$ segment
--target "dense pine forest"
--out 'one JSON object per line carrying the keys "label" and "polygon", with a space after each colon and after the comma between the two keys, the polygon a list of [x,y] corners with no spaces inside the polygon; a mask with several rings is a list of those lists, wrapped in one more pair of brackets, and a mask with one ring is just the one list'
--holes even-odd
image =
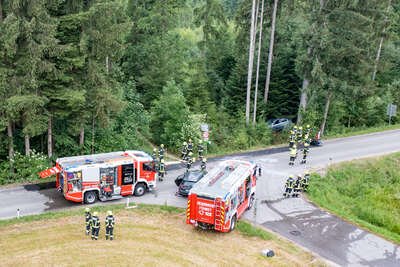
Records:
{"label": "dense pine forest", "polygon": [[210,127],[209,151],[239,150],[285,140],[284,134],[271,133],[266,124],[267,119],[285,117],[299,123],[306,123],[326,133],[340,132],[347,128],[376,126],[387,122],[386,109],[389,103],[400,105],[400,2],[392,0],[94,0],[0,0],[0,180],[11,180],[18,176],[28,176],[32,174],[31,166],[42,168],[47,161],[62,156],[130,149],[148,149],[150,144],[165,144],[170,152],[177,151],[184,140],[200,138],[199,124],[208,123]]}

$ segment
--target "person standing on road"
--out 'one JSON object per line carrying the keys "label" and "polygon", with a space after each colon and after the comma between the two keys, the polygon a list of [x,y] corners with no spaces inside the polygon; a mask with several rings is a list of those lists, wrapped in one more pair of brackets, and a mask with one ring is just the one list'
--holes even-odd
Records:
{"label": "person standing on road", "polygon": [[89,235],[91,226],[91,221],[92,217],[90,212],[90,208],[86,207],[88,208],[85,208],[85,217],[86,235]]}
{"label": "person standing on road", "polygon": [[181,159],[184,160],[187,158],[188,149],[188,145],[187,142],[183,142],[182,150],[181,155]]}
{"label": "person standing on road", "polygon": [[306,170],[303,177],[302,182],[302,187],[304,192],[307,192],[309,184],[309,182],[310,174],[308,170]]}
{"label": "person standing on road", "polygon": [[302,127],[301,125],[298,129],[297,134],[297,142],[299,145],[302,141],[303,135]]}
{"label": "person standing on road", "polygon": [[290,148],[290,158],[289,165],[292,166],[293,166],[297,156],[297,146],[294,144],[292,148]]}
{"label": "person standing on road", "polygon": [[290,197],[291,194],[293,189],[294,183],[293,175],[290,175],[286,182],[285,187],[285,191],[283,195],[285,197]]}
{"label": "person standing on road", "polygon": [[201,165],[201,169],[204,173],[206,170],[206,165],[207,159],[206,158],[202,158]]}
{"label": "person standing on road", "polygon": [[299,197],[300,192],[302,191],[302,178],[301,174],[298,174],[297,178],[295,182],[294,188],[294,192],[293,196],[295,197]]}
{"label": "person standing on road", "polygon": [[289,142],[289,148],[292,148],[296,141],[296,135],[294,131],[292,130],[290,131]]}
{"label": "person standing on road", "polygon": [[154,162],[155,161],[157,160],[157,149],[155,148],[153,148],[153,151],[151,156]]}
{"label": "person standing on road", "polygon": [[165,180],[164,179],[165,173],[166,172],[165,169],[165,165],[164,160],[163,158],[160,162],[158,170],[158,178],[159,176],[158,180],[161,181]]}
{"label": "person standing on road", "polygon": [[193,153],[193,144],[192,139],[189,139],[187,145],[188,154],[189,153]]}
{"label": "person standing on road", "polygon": [[95,211],[93,214],[91,221],[92,233],[92,237],[91,235],[92,240],[98,240],[98,238],[100,227],[100,221],[98,216],[98,212]]}
{"label": "person standing on road", "polygon": [[114,232],[115,219],[113,215],[111,210],[107,211],[107,216],[105,221],[106,231],[106,239],[107,241],[110,237],[110,240],[112,240],[114,239],[113,230]]}
{"label": "person standing on road", "polygon": [[189,152],[188,155],[186,167],[187,171],[190,169],[192,164],[193,164],[194,160],[194,158],[192,158],[193,153],[191,152]]}
{"label": "person standing on road", "polygon": [[305,164],[306,162],[307,157],[309,152],[309,149],[310,145],[309,140],[307,140],[304,142],[303,153],[303,158],[301,162],[301,164]]}
{"label": "person standing on road", "polygon": [[159,156],[159,157],[160,162],[163,158],[164,160],[164,151],[165,153],[164,148],[164,144],[161,144],[158,152]]}
{"label": "person standing on road", "polygon": [[204,148],[202,140],[199,140],[198,147],[198,153],[199,159],[202,159],[203,158]]}

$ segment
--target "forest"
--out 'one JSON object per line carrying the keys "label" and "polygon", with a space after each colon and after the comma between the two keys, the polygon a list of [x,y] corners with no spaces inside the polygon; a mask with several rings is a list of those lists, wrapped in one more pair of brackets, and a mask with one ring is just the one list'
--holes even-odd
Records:
{"label": "forest", "polygon": [[266,123],[267,119],[286,117],[300,124],[310,124],[324,134],[340,132],[348,128],[371,127],[387,123],[386,109],[389,103],[400,104],[400,2],[392,0],[92,0],[0,0],[0,181],[11,181],[17,177],[28,177],[57,157],[131,149],[149,149],[151,144],[164,144],[170,152],[177,152],[184,140],[200,140],[199,124],[206,123],[210,126],[209,152],[241,150],[286,141],[285,133],[272,133]]}

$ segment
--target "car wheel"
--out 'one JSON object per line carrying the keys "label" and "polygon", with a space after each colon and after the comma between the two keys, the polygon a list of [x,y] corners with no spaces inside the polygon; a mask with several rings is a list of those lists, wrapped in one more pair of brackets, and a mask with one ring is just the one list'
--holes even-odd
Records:
{"label": "car wheel", "polygon": [[230,231],[233,231],[235,229],[237,220],[236,217],[236,215],[232,217],[230,224]]}
{"label": "car wheel", "polygon": [[97,199],[97,195],[96,195],[95,191],[88,191],[90,192],[86,192],[84,198],[84,202],[87,204],[91,204],[95,203]]}
{"label": "car wheel", "polygon": [[146,191],[146,186],[142,183],[140,183],[135,186],[134,195],[136,196],[140,196],[144,195],[144,194]]}

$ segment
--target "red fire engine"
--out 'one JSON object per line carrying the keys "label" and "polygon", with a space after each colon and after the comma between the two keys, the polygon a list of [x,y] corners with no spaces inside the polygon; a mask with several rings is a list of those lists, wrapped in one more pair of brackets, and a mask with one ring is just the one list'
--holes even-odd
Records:
{"label": "red fire engine", "polygon": [[147,191],[156,187],[157,173],[154,168],[152,158],[147,153],[140,151],[123,151],[107,153],[81,156],[67,157],[57,159],[55,167],[43,171],[39,174],[42,179],[52,175],[56,174],[56,186],[64,195],[66,199],[75,202],[84,202],[90,204],[94,203],[98,199],[103,201],[122,198],[122,196],[131,195],[141,196]]}
{"label": "red fire engine", "polygon": [[187,208],[187,218],[186,223],[205,229],[214,229],[221,232],[227,232],[234,229],[237,221],[247,209],[251,208],[254,202],[256,186],[256,165],[248,161],[232,160],[222,162],[219,166],[214,168],[204,177],[200,181],[194,185],[189,194]]}

